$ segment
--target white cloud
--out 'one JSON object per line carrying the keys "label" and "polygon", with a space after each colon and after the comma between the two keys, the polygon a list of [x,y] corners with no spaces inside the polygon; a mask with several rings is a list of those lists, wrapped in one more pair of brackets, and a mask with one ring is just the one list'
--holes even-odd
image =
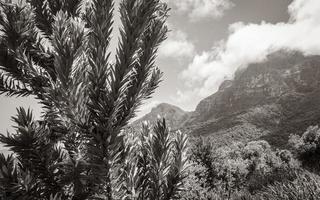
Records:
{"label": "white cloud", "polygon": [[142,117],[151,111],[151,109],[155,107],[161,103],[160,101],[154,100],[155,101],[151,101],[143,104],[138,110],[137,115],[133,121]]}
{"label": "white cloud", "polygon": [[179,30],[175,31],[169,32],[168,39],[164,41],[161,45],[159,49],[159,54],[162,58],[163,57],[179,58],[192,57],[193,56],[195,52],[195,48],[192,42],[188,41],[187,36],[184,32],[183,32]]}
{"label": "white cloud", "polygon": [[197,21],[208,17],[213,18],[218,18],[222,17],[225,11],[233,7],[234,4],[229,0],[165,0],[168,2],[172,4],[174,9],[175,9],[179,12],[183,13],[188,14],[190,20],[193,21]]}
{"label": "white cloud", "polygon": [[177,90],[176,95],[175,97],[171,97],[172,101],[178,104],[184,104],[194,97],[199,97],[199,92],[195,90],[184,90],[186,91]]}
{"label": "white cloud", "polygon": [[176,105],[178,105],[182,108],[187,111],[190,111],[195,110],[195,106],[194,101],[195,101],[205,97],[203,96],[201,96],[199,91],[196,89],[194,90],[190,88],[183,90],[177,90],[176,94],[170,97],[171,102]]}
{"label": "white cloud", "polygon": [[288,9],[290,16],[290,21],[286,23],[278,23],[274,24],[262,22],[259,24],[244,24],[239,22],[230,26],[230,34],[227,40],[221,45],[215,46],[212,51],[202,53],[194,57],[193,62],[189,65],[187,69],[182,72],[182,77],[186,82],[187,85],[195,85],[199,88],[199,92],[203,95],[205,94],[209,95],[216,91],[221,83],[226,78],[231,78],[238,67],[246,67],[248,64],[261,61],[265,59],[267,55],[281,49],[296,50],[304,52],[306,54],[320,54],[320,0],[295,0],[289,5]]}

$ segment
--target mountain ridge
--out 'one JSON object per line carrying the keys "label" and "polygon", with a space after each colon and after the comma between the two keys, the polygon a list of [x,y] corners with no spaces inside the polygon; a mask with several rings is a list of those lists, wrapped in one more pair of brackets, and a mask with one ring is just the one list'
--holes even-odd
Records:
{"label": "mountain ridge", "polygon": [[[311,125],[317,125],[320,120],[320,109],[316,102],[320,102],[320,56],[305,56],[298,52],[279,51],[268,56],[264,62],[250,64],[247,68],[240,69],[236,72],[234,80],[226,80],[220,86],[218,91],[200,101],[195,110],[196,111],[184,113],[184,116],[180,115],[172,115],[174,119],[169,116],[167,120],[174,120],[174,129],[180,129],[187,132],[192,135],[205,136],[213,137],[214,141],[221,144],[229,143],[231,141],[244,141],[259,139],[265,139],[277,147],[281,147],[285,146],[290,134],[302,134],[305,129]],[[144,120],[148,120],[147,116]]]}
{"label": "mountain ridge", "polygon": [[163,118],[163,117],[167,119],[168,124],[172,129],[176,129],[177,128],[187,119],[190,112],[185,111],[179,107],[168,103],[161,103],[156,106],[152,108],[150,112],[135,121],[130,125],[135,128],[141,127],[140,126],[143,121],[149,121],[150,123],[154,123],[159,117]]}

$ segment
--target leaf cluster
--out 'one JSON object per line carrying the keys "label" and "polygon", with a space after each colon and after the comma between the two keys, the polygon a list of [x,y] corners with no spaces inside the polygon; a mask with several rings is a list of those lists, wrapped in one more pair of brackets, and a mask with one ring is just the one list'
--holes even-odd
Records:
{"label": "leaf cluster", "polygon": [[[7,198],[38,199],[114,199],[129,194],[123,189],[127,179],[142,179],[142,186],[126,186],[127,190],[135,190],[151,199],[174,199],[180,190],[185,164],[184,156],[186,137],[180,134],[175,140],[169,139],[169,132],[164,121],[158,123],[154,129],[154,137],[142,142],[138,149],[130,149],[126,140],[125,128],[143,101],[151,97],[161,80],[162,74],[155,63],[158,46],[166,39],[167,29],[165,23],[169,10],[166,5],[159,0],[122,0],[119,9],[122,24],[118,46],[113,59],[109,49],[113,27],[114,0],[30,0],[18,3],[9,0],[0,2],[0,93],[9,96],[31,96],[37,99],[43,108],[41,119],[35,120],[30,110],[18,108],[16,117],[13,117],[16,132],[0,136],[0,142],[4,143],[15,154],[6,158],[2,156],[0,160],[1,170],[0,182],[4,185],[1,189]],[[138,177],[131,177],[131,171],[139,171]],[[122,174],[126,171],[130,171],[128,178]],[[134,151],[140,151],[141,155],[135,154]],[[128,199],[137,199],[131,195]],[[136,166],[131,163],[141,163]]]}

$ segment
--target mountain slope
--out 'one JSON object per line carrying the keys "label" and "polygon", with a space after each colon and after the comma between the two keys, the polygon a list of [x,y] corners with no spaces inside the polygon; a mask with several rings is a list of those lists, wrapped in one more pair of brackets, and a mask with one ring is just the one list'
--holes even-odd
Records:
{"label": "mountain slope", "polygon": [[232,140],[249,140],[261,138],[265,139],[274,145],[280,147],[286,144],[288,137],[291,133],[300,134],[310,125],[318,124],[320,117],[320,108],[317,103],[320,102],[320,56],[312,56],[306,57],[299,53],[295,52],[290,53],[282,51],[269,56],[266,62],[251,65],[247,68],[236,73],[234,81],[227,81],[222,84],[219,91],[200,102],[195,111],[190,118],[185,124],[192,128],[189,128],[190,134],[197,135],[210,135],[215,138],[217,142],[229,143]]}
{"label": "mountain slope", "polygon": [[266,61],[250,65],[246,68],[237,71],[234,80],[228,80],[222,83],[218,91],[212,95],[204,99],[199,103],[194,112],[187,113],[179,111],[177,115],[168,114],[172,111],[155,109],[142,119],[154,119],[158,113],[168,117],[168,121],[172,120],[173,127],[181,129],[192,135],[199,136],[210,136],[214,142],[221,145],[236,141],[246,141],[258,139],[264,139],[268,141],[273,145],[277,147],[284,147],[287,143],[289,134],[302,134],[308,126],[318,124],[320,120],[320,56],[305,56],[300,53],[296,52],[279,51],[269,56]]}

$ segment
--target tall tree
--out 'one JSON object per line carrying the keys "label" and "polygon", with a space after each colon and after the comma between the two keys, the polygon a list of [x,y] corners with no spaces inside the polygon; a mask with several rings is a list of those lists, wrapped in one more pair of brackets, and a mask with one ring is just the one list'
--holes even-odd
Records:
{"label": "tall tree", "polygon": [[[14,152],[14,156],[0,157],[0,187],[0,191],[9,199],[121,199],[152,199],[157,195],[158,199],[172,199],[177,197],[185,166],[184,152],[186,145],[186,137],[181,135],[169,140],[165,122],[159,122],[154,130],[157,139],[150,139],[147,146],[142,145],[140,151],[151,153],[146,162],[156,162],[155,167],[140,167],[126,164],[129,158],[143,163],[132,150],[128,142],[124,129],[135,115],[137,109],[145,99],[149,99],[160,82],[162,74],[155,65],[157,48],[166,38],[167,28],[165,24],[169,8],[158,0],[122,0],[119,7],[122,24],[118,46],[113,61],[109,49],[112,31],[114,4],[113,0],[30,0],[17,4],[7,0],[0,3],[0,93],[9,96],[33,96],[39,101],[43,108],[41,119],[35,121],[31,111],[21,108],[17,109],[18,115],[12,118],[15,123],[16,132],[0,136],[0,141]],[[139,178],[144,182],[144,198],[128,196],[134,187],[124,187],[128,182],[128,176],[124,174],[128,169],[149,171],[145,174],[139,174]],[[160,190],[151,190],[151,185],[160,178],[162,179]],[[150,182],[151,176],[158,179]],[[162,168],[165,162],[166,168]],[[163,176],[158,175],[161,171]]]}

